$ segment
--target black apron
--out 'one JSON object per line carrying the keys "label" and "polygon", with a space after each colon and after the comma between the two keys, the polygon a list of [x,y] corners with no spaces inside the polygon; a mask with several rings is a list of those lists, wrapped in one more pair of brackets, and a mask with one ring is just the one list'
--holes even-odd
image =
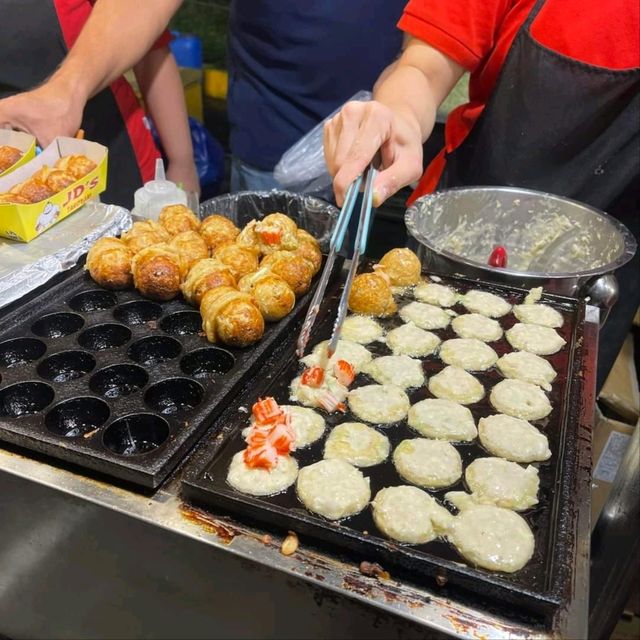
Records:
{"label": "black apron", "polygon": [[[467,137],[459,147],[446,157],[446,167],[438,188],[478,185],[506,185],[535,189],[570,197],[606,211],[626,224],[638,240],[640,236],[639,178],[640,167],[640,69],[612,70],[576,61],[543,46],[533,38],[529,29],[546,0],[538,0],[514,40],[489,101]],[[612,311],[600,337],[598,384],[600,388],[622,344],[640,301],[640,263],[637,254],[633,261],[617,272],[620,288],[620,299]]]}
{"label": "black apron", "polygon": [[[67,53],[67,49],[54,5],[53,0],[0,0],[0,25],[4,26],[0,44],[0,98],[33,88],[50,76],[63,60]],[[88,101],[83,114],[82,126],[86,139],[105,145],[109,149],[108,188],[100,197],[103,202],[129,207],[133,206],[133,192],[142,185],[142,178],[127,129],[112,92],[107,88]]]}

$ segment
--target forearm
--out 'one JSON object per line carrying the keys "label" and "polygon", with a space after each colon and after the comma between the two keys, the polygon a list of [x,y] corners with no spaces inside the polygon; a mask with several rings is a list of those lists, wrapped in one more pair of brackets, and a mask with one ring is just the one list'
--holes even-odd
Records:
{"label": "forearm", "polygon": [[182,85],[177,65],[173,56],[167,48],[151,51],[134,69],[147,110],[154,122],[164,150],[169,162],[192,161],[193,153],[190,130]]}
{"label": "forearm", "polygon": [[173,14],[181,4],[182,0],[97,0],[81,33],[63,63],[51,78],[49,82],[68,92],[79,100],[85,101],[107,86],[115,79],[138,62],[165,28]]}

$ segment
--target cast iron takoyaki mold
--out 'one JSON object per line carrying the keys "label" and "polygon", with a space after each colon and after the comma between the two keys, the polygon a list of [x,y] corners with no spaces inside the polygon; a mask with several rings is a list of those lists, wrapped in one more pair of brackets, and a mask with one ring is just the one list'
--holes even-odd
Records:
{"label": "cast iron takoyaki mold", "polygon": [[278,323],[267,325],[263,339],[245,350],[209,344],[203,334],[200,314],[180,298],[164,304],[143,299],[136,291],[108,291],[100,288],[80,269],[59,284],[12,311],[0,321],[0,439],[126,481],[155,489],[215,418],[284,335],[289,335],[310,295],[300,298],[291,314]]}
{"label": "cast iron takoyaki mold", "polygon": [[[308,512],[297,498],[294,485],[283,493],[269,497],[253,497],[234,490],[225,480],[232,456],[246,446],[240,431],[248,425],[248,415],[229,410],[219,420],[226,436],[213,440],[197,457],[183,481],[184,494],[197,501],[286,530],[290,529],[319,541],[357,553],[363,559],[380,561],[385,568],[400,567],[414,576],[424,576],[462,588],[476,597],[485,597],[536,616],[549,617],[560,607],[568,593],[575,509],[571,491],[575,476],[579,426],[580,373],[574,370],[581,349],[584,305],[575,299],[544,295],[543,301],[562,313],[565,323],[559,332],[568,343],[557,354],[547,357],[558,373],[549,396],[554,409],[546,419],[532,422],[548,436],[552,456],[549,461],[537,464],[540,480],[539,505],[521,514],[532,527],[536,541],[535,555],[523,569],[513,574],[491,572],[469,566],[448,543],[438,539],[423,545],[404,545],[384,538],[374,524],[370,508],[339,523],[331,522]],[[302,368],[295,356],[295,336],[291,336],[289,347],[278,360],[281,367],[266,380],[258,381],[244,401],[249,408],[259,397],[272,396],[281,403],[289,403],[289,384]],[[293,453],[301,468],[322,459],[325,439],[334,425],[350,421],[363,422],[349,412],[332,414],[316,409],[327,421],[325,436],[309,447]],[[361,470],[370,480],[372,498],[384,487],[408,484],[398,474],[389,456],[386,462]],[[455,278],[442,277],[442,281],[462,293],[474,288],[496,293],[514,304],[522,303],[527,291]],[[485,387],[485,399],[469,406],[476,422],[482,417],[496,413],[488,399],[491,388],[503,378],[495,367],[485,372],[473,372]],[[325,306],[307,350],[330,335],[337,305],[336,295]],[[403,439],[421,437],[404,422],[378,428],[389,438],[393,450]],[[462,458],[465,469],[473,459],[489,455],[476,440],[470,443],[454,443]],[[436,354],[421,359],[427,380],[445,366]],[[425,386],[407,391],[412,404],[433,396]],[[427,492],[442,503],[447,490],[466,490],[462,479],[449,488]],[[500,355],[513,350],[504,337],[488,344]],[[375,342],[367,346],[375,356],[388,355],[392,352],[384,343]],[[403,324],[397,313],[393,318],[380,321],[387,331]],[[505,331],[518,321],[511,313],[497,320]],[[434,331],[443,341],[457,336],[450,327]],[[359,374],[351,388],[376,382],[364,374]],[[400,306],[413,299],[409,294],[398,301]],[[459,304],[452,309],[461,314],[467,311]]]}

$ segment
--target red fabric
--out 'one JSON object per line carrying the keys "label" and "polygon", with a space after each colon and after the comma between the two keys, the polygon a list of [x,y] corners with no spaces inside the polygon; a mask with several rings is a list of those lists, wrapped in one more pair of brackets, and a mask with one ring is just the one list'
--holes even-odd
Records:
{"label": "red fabric", "polygon": [[[460,2],[449,0],[410,0],[398,26],[409,34],[430,44],[471,72],[469,87],[469,102],[451,111],[445,126],[445,148],[428,167],[411,199],[434,190],[444,169],[444,151],[451,152],[461,144],[480,115],[491,94],[515,36],[533,7],[535,0],[467,0]],[[626,69],[640,66],[640,2],[633,0],[547,0],[531,26],[531,35],[542,45],[565,56],[596,66],[611,69]]]}
{"label": "red fabric", "polygon": [[[161,156],[152,137],[144,122],[144,112],[135,95],[134,91],[124,77],[119,77],[110,86],[122,118],[126,126],[141,174],[144,182],[152,180],[155,174],[155,160]],[[89,17],[95,0],[53,0],[67,48],[72,47]],[[167,46],[171,39],[170,35],[166,30],[156,42],[152,48],[158,48]]]}

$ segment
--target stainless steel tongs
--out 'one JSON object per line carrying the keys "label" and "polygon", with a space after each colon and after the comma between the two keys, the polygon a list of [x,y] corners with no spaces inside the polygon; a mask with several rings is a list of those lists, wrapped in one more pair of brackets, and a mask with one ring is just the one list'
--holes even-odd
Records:
{"label": "stainless steel tongs", "polygon": [[[303,356],[319,311],[333,267],[337,253],[341,250],[357,198],[362,181],[362,174],[349,186],[342,209],[330,240],[330,250],[321,277],[310,305],[298,339],[296,352],[299,358]],[[367,172],[362,204],[360,211],[354,251],[349,270],[340,301],[336,318],[326,357],[330,358],[336,350],[344,320],[346,316],[349,297],[353,281],[357,270],[360,257],[366,250],[368,236],[370,224],[373,199],[373,187],[376,171],[371,164]]]}

